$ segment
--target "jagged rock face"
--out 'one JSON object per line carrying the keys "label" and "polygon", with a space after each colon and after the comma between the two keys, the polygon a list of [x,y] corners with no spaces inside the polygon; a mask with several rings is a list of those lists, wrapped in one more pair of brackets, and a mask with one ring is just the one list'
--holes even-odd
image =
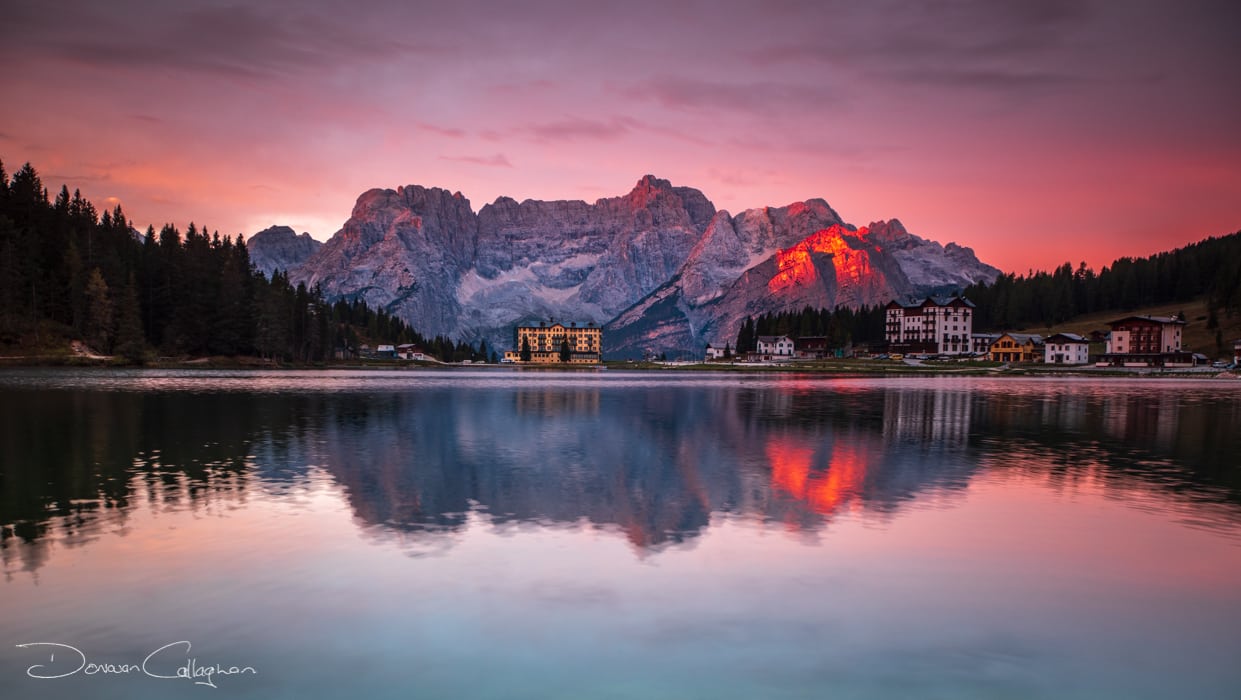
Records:
{"label": "jagged rock face", "polygon": [[250,237],[246,244],[249,257],[255,267],[269,277],[278,269],[287,273],[297,269],[324,244],[312,238],[308,233],[296,234],[293,229],[286,226],[274,226],[257,233]]}
{"label": "jagged rock face", "polygon": [[[1000,271],[979,262],[971,250],[951,244],[945,247],[909,234],[898,221],[878,222],[858,230],[841,223],[832,211],[835,222],[751,265],[711,295],[707,277],[716,281],[729,277],[723,264],[704,272],[690,269],[705,260],[737,261],[739,247],[726,235],[713,236],[727,225],[718,215],[703,241],[711,239],[724,253],[696,252],[674,279],[604,326],[604,346],[610,357],[631,357],[651,352],[697,349],[707,343],[721,345],[734,340],[743,318],[769,312],[796,311],[808,305],[815,308],[875,306],[899,297],[967,286],[978,280],[993,282]],[[784,219],[785,224],[773,227],[764,241],[784,241],[801,234]]]}
{"label": "jagged rock face", "polygon": [[944,246],[908,233],[898,219],[873,223],[863,229],[870,240],[891,253],[916,288],[928,292],[952,288],[963,288],[981,280],[991,284],[999,275],[998,269],[980,262],[972,249],[951,243]]}
{"label": "jagged rock face", "polygon": [[842,222],[836,212],[822,199],[814,199],[779,208],[750,209],[732,219],[724,210],[713,218],[679,273],[681,290],[691,303],[700,305],[722,294],[726,285],[737,279],[739,274],[769,257],[779,248],[793,245],[813,232]]}
{"label": "jagged rock face", "polygon": [[454,294],[464,270],[473,264],[478,236],[477,219],[467,198],[443,189],[409,186],[391,190],[373,189],[361,195],[344,227],[298,270],[291,275],[291,280],[312,286],[319,283],[329,297],[363,298],[371,306],[385,308],[412,322],[426,334],[452,333],[462,313]]}
{"label": "jagged rock face", "polygon": [[593,204],[577,201],[542,202],[529,200],[520,203],[505,197],[479,211],[479,253],[475,268],[466,274],[457,301],[468,310],[462,329],[483,336],[492,328],[510,327],[517,322],[548,316],[602,323],[667,281],[682,263],[714,214],[714,207],[699,190],[672,187],[668,182],[647,175],[627,196],[599,200]]}
{"label": "jagged rock face", "polygon": [[349,221],[293,278],[308,284],[320,283],[330,296],[360,297],[403,316],[422,332],[508,345],[515,323],[550,317],[602,324],[667,281],[683,263],[716,211],[701,192],[647,176],[627,195],[588,203],[580,201],[524,202],[502,197],[474,214],[465,198],[442,190],[410,186],[396,190],[370,190],[360,198]]}
{"label": "jagged rock face", "polygon": [[330,298],[358,298],[401,316],[422,332],[509,347],[514,324],[548,318],[604,324],[604,349],[611,356],[634,356],[646,351],[699,349],[704,343],[732,341],[744,316],[791,309],[881,304],[894,297],[958,287],[996,277],[999,271],[978,262],[970,249],[930,242],[908,233],[896,219],[854,230],[822,199],[746,211],[734,217],[716,209],[701,192],[646,175],[627,195],[593,202],[498,199],[475,214],[462,194],[417,186],[368,191],[361,196],[345,226],[290,274],[291,281],[320,284]]}

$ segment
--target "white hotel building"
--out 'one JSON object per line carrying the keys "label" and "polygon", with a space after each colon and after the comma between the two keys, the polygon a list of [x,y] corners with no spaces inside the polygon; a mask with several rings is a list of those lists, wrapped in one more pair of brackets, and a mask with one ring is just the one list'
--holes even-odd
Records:
{"label": "white hotel building", "polygon": [[891,352],[955,355],[972,354],[973,311],[976,306],[962,296],[951,297],[929,298],[909,303],[902,303],[894,300],[887,305],[885,315],[885,336]]}

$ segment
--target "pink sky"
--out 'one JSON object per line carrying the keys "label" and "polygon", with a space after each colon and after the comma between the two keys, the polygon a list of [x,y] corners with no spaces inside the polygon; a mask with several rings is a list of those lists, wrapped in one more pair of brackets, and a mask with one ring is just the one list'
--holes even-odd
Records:
{"label": "pink sky", "polygon": [[729,212],[822,197],[855,226],[895,217],[921,237],[972,246],[981,259],[1013,272],[1084,260],[1096,268],[1121,255],[1143,255],[1241,229],[1241,47],[1241,13],[1236,2],[830,2],[383,2],[379,3],[261,2],[230,7],[197,0],[178,2],[71,2],[10,4],[0,31],[0,157],[10,173],[29,160],[53,189],[64,182],[104,207],[120,201],[136,225],[197,222],[231,235],[282,223],[326,240],[344,223],[358,194],[369,188],[416,184],[460,190],[477,209],[498,197],[588,200],[625,193],[647,172],[699,190]]}

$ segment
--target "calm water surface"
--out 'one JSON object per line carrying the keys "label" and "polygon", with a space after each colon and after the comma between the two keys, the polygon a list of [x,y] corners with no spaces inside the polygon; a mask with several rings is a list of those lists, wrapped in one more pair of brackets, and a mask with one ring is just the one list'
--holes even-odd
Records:
{"label": "calm water surface", "polygon": [[[1238,698],[1241,680],[1241,382],[1142,380],[839,379],[661,373],[0,371],[0,696],[8,698],[533,698]],[[217,666],[245,671],[211,676],[214,689],[175,675]]]}

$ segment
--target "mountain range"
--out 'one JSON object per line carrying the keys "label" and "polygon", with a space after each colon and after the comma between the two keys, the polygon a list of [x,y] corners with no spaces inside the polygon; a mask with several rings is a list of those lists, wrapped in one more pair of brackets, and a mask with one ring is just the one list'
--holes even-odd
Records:
{"label": "mountain range", "polygon": [[971,249],[950,243],[945,246],[909,233],[896,218],[859,227],[846,224],[823,198],[744,211],[735,216],[716,208],[701,191],[647,175],[626,195],[588,202],[499,199],[475,212],[462,193],[415,185],[363,192],[342,228],[323,245],[286,227],[271,227],[248,240],[251,258],[262,271],[285,270],[293,283],[319,284],[329,298],[361,298],[404,318],[425,335],[443,335],[504,348],[510,345],[515,324],[552,319],[602,324],[606,357],[636,357],[648,352],[698,351],[704,343],[721,344],[733,340],[745,316],[800,308],[875,305],[897,298],[956,290],[978,281],[993,282],[1000,270],[979,261]]}

